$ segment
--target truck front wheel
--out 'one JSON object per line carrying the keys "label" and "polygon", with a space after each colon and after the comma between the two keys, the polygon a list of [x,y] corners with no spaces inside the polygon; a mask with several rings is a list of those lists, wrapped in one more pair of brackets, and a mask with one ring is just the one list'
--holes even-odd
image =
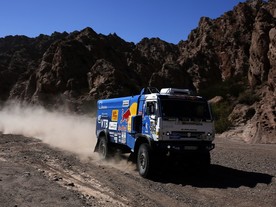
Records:
{"label": "truck front wheel", "polygon": [[144,143],[142,144],[141,144],[138,151],[137,160],[137,168],[139,172],[140,175],[145,178],[150,176],[150,173],[151,175],[153,169],[152,156],[151,149],[148,143]]}

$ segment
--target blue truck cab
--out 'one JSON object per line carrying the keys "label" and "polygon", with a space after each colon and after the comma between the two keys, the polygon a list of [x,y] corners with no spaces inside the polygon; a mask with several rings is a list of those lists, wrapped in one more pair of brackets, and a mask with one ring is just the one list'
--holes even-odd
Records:
{"label": "blue truck cab", "polygon": [[208,103],[204,98],[192,94],[190,90],[186,89],[164,88],[160,92],[155,88],[144,88],[139,95],[101,100],[97,101],[97,110],[96,129],[97,143],[95,149],[104,160],[113,156],[116,151],[124,153],[131,153],[137,163],[137,168],[141,177],[149,177],[154,172],[156,164],[161,160],[169,157],[173,159],[177,157],[185,158],[188,157],[192,159],[196,158],[202,166],[208,167],[210,164],[210,152],[214,147],[213,141],[215,136],[214,125],[210,108]]}

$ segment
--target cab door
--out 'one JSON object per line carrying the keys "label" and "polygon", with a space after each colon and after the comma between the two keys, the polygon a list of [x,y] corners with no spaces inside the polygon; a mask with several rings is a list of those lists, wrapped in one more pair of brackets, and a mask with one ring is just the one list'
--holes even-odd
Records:
{"label": "cab door", "polygon": [[156,131],[157,117],[158,112],[157,103],[156,101],[147,101],[146,103],[145,101],[144,110],[143,122],[142,126],[143,134],[145,134],[151,136],[153,139],[156,135]]}

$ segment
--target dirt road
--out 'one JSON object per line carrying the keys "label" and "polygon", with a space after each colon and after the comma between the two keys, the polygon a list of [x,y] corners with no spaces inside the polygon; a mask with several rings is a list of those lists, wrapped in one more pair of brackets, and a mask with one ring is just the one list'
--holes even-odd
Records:
{"label": "dirt road", "polygon": [[276,206],[276,145],[249,145],[238,141],[216,138],[216,147],[212,152],[212,165],[208,175],[195,174],[181,169],[167,169],[160,173],[152,180],[143,179],[139,176],[132,163],[128,163],[126,159],[111,163],[104,163],[98,160],[95,155],[84,159],[75,154],[51,147],[36,139],[13,135],[6,135],[0,134],[0,206],[5,207],[54,206],[52,207],[85,206],[182,206],[263,206]]}

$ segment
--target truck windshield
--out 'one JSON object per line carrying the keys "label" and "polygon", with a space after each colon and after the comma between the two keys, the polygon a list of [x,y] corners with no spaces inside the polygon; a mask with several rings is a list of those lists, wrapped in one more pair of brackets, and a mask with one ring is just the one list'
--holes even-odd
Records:
{"label": "truck windshield", "polygon": [[162,117],[166,119],[173,118],[177,118],[184,121],[187,120],[200,120],[204,121],[207,120],[211,120],[211,115],[209,109],[208,103],[206,101],[202,100],[187,100],[165,99],[161,100],[161,111]]}

